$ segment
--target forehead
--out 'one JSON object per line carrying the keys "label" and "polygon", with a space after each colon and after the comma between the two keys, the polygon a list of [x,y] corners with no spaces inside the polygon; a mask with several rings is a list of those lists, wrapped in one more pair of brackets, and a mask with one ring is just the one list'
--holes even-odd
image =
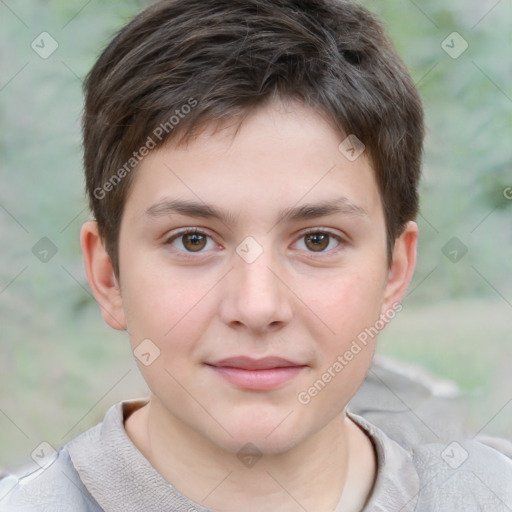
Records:
{"label": "forehead", "polygon": [[139,165],[134,178],[126,208],[135,208],[140,213],[149,209],[154,213],[166,199],[192,199],[197,203],[217,204],[219,211],[233,207],[238,214],[256,215],[260,217],[271,210],[283,212],[286,207],[289,213],[291,206],[322,201],[333,202],[342,198],[346,205],[371,215],[382,208],[371,163],[364,151],[356,158],[347,149],[346,134],[341,134],[319,113],[301,104],[273,103],[254,111],[239,125],[229,122],[224,124],[208,125],[199,133],[178,145],[168,144],[149,153]]}

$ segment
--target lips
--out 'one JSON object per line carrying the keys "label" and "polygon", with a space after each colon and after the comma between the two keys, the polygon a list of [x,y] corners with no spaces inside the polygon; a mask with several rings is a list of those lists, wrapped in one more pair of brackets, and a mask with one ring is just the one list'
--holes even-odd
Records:
{"label": "lips", "polygon": [[260,359],[255,359],[243,356],[224,359],[210,364],[211,366],[220,367],[229,367],[247,370],[263,370],[275,368],[286,368],[290,367],[307,366],[302,364],[293,362],[279,357],[267,357]]}
{"label": "lips", "polygon": [[260,359],[255,359],[244,356],[239,356],[216,361],[212,363],[206,363],[213,371],[231,384],[241,389],[254,390],[269,390],[280,387],[295,377],[305,369],[307,365],[285,359],[278,357],[267,357]]}

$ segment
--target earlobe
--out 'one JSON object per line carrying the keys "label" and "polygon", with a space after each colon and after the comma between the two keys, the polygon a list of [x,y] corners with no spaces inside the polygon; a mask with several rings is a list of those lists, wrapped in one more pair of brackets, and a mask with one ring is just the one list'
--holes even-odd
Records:
{"label": "earlobe", "polygon": [[381,313],[385,313],[402,300],[405,295],[413,275],[416,263],[416,257],[418,233],[418,228],[415,222],[409,221],[405,227],[401,235],[396,239],[393,254],[393,258],[388,273],[388,277],[385,288],[383,305]]}
{"label": "earlobe", "polygon": [[113,328],[119,330],[126,330],[126,322],[119,285],[115,276],[110,258],[99,235],[97,222],[93,221],[87,221],[82,227],[80,237],[81,246],[84,260],[85,269],[89,285],[100,307],[103,318],[108,325]]}

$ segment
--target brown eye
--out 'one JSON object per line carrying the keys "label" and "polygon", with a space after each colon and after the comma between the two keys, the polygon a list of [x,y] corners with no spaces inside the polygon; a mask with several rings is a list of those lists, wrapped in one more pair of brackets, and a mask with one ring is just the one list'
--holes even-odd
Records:
{"label": "brown eye", "polygon": [[205,247],[207,238],[204,234],[198,233],[189,233],[182,236],[183,246],[188,250],[192,252],[200,251]]}
{"label": "brown eye", "polygon": [[326,233],[316,232],[318,233],[312,233],[305,235],[305,242],[307,247],[313,251],[317,252],[319,251],[323,251],[329,244],[330,235]]}
{"label": "brown eye", "polygon": [[311,230],[305,233],[299,238],[295,244],[295,247],[303,251],[310,253],[317,253],[319,256],[324,255],[332,255],[337,252],[337,251],[343,243],[343,239],[339,236],[328,231],[318,229],[316,230]]}
{"label": "brown eye", "polygon": [[184,230],[175,234],[168,239],[165,243],[171,246],[179,252],[184,253],[205,253],[210,249],[215,248],[215,243],[209,235],[198,230],[193,229],[189,230]]}

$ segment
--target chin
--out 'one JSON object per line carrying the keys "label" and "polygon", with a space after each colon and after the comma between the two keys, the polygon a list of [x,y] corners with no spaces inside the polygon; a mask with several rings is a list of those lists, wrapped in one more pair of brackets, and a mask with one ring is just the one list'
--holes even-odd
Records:
{"label": "chin", "polygon": [[233,453],[238,454],[240,450],[249,445],[254,445],[261,454],[270,455],[275,455],[283,453],[293,448],[305,440],[308,436],[308,431],[305,425],[292,420],[293,412],[290,414],[293,409],[287,410],[278,415],[271,415],[267,417],[263,417],[263,411],[255,411],[252,415],[237,419],[229,422],[228,430],[233,437],[226,436],[221,440],[222,448]]}
{"label": "chin", "polygon": [[276,439],[271,439],[272,436],[268,437],[261,432],[254,429],[248,429],[244,432],[240,432],[232,438],[225,438],[216,442],[217,446],[239,458],[245,455],[268,456],[279,455],[287,452],[292,449],[300,443],[302,438],[288,432]]}

